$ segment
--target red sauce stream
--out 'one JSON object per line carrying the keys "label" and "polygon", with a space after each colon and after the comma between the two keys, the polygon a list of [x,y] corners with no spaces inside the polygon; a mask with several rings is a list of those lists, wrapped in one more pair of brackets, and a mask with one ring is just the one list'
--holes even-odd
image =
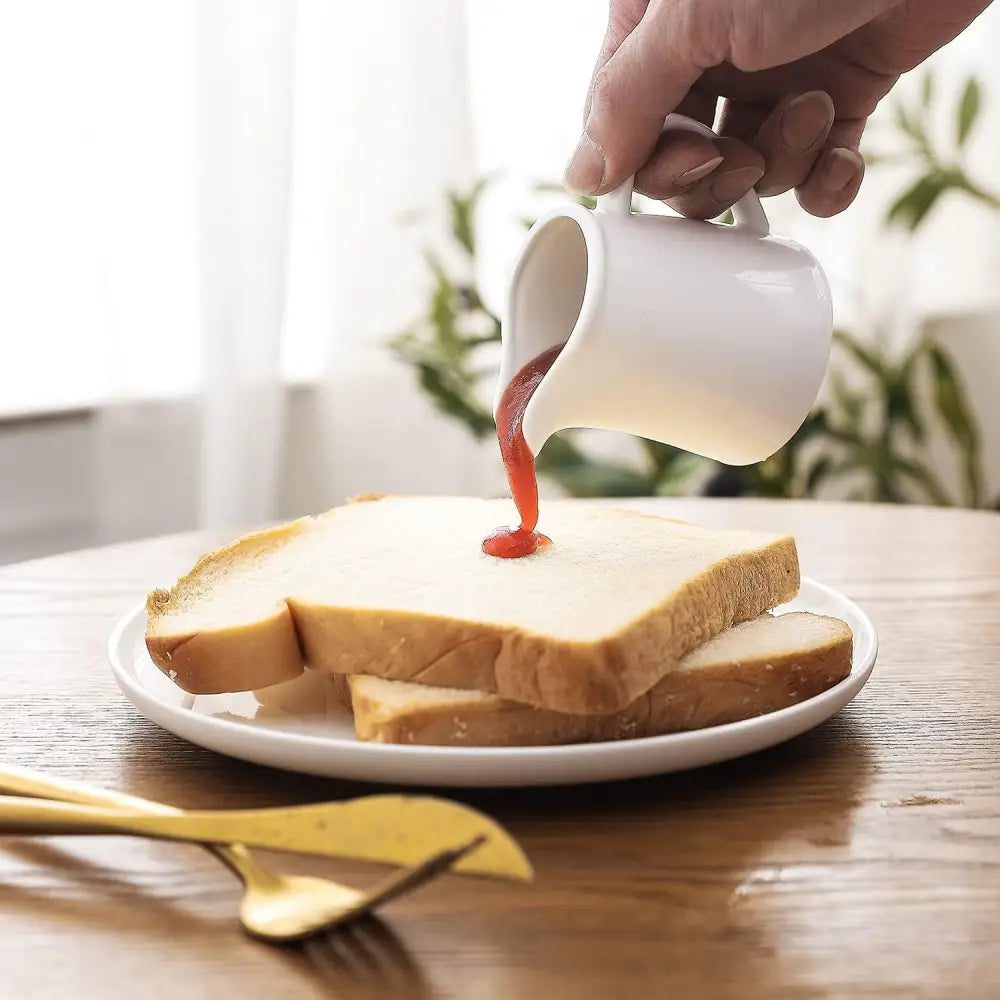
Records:
{"label": "red sauce stream", "polygon": [[538,520],[538,489],[533,456],[523,436],[522,424],[525,411],[534,392],[562,349],[562,344],[544,352],[522,367],[515,375],[502,394],[497,413],[497,427],[500,449],[513,499],[520,515],[519,528],[501,527],[482,542],[483,552],[501,558],[518,558],[532,554],[541,546],[550,544],[550,539],[535,530]]}

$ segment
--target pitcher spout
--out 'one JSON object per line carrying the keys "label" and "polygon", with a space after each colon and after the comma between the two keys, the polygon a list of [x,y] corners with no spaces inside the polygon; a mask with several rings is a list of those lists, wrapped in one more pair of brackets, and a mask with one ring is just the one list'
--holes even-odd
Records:
{"label": "pitcher spout", "polygon": [[[493,407],[495,417],[505,389],[524,367],[557,346],[567,344],[593,308],[595,278],[603,268],[603,242],[601,233],[590,212],[581,206],[572,203],[552,211],[538,220],[529,232],[510,279],[501,327],[501,361]],[[558,428],[552,427],[543,437],[539,445]]]}

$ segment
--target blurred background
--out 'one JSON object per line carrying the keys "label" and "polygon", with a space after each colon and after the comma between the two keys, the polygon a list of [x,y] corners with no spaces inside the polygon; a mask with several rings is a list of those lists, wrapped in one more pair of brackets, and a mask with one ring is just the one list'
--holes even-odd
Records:
{"label": "blurred background", "polygon": [[[237,528],[320,510],[365,490],[501,495],[505,490],[489,409],[497,354],[498,320],[507,268],[531,218],[558,198],[561,173],[580,131],[582,101],[606,19],[606,0],[373,0],[367,4],[303,0],[41,0],[0,11],[0,275],[0,562],[194,527]],[[712,494],[842,498],[996,508],[1000,502],[1000,132],[1000,4],[899,86],[880,109],[864,144],[869,167],[861,196],[836,220],[810,220],[787,195],[766,202],[774,230],[804,242],[822,261],[834,288],[838,334],[828,382],[812,416],[787,449],[758,467],[731,471],[663,446],[588,431],[562,435],[539,460],[545,492],[579,495]],[[637,211],[666,211],[637,200]]]}

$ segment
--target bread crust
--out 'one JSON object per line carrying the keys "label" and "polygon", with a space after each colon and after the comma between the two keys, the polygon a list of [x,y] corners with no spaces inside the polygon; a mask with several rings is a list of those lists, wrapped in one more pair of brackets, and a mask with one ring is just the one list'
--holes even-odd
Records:
{"label": "bread crust", "polygon": [[527,632],[516,628],[425,615],[312,605],[292,598],[289,602],[306,661],[312,667],[334,673],[365,674],[435,686],[497,693],[513,701],[578,714],[612,714],[627,707],[688,653],[733,624],[753,618],[794,597],[799,588],[798,560],[794,540],[784,537],[759,550],[724,560],[691,580],[665,602],[651,607],[625,629],[598,642],[575,642]]}
{"label": "bread crust", "polygon": [[246,536],[200,559],[171,591],[155,591],[148,598],[147,648],[154,663],[185,690],[198,695],[264,688],[297,677],[306,665],[336,674],[362,673],[444,687],[474,689],[496,693],[510,700],[567,713],[609,715],[624,710],[691,651],[734,623],[748,620],[792,598],[799,589],[799,564],[794,539],[777,537],[758,548],[723,559],[691,579],[616,633],[595,642],[580,642],[536,634],[519,628],[432,615],[319,605],[289,596],[268,616],[249,623],[185,634],[168,632],[168,617],[189,594],[196,593],[214,569],[253,559],[316,523],[307,518]]}
{"label": "bread crust", "polygon": [[835,619],[827,619],[831,632],[824,641],[779,655],[753,656],[739,662],[719,663],[700,669],[671,671],[626,709],[609,716],[585,716],[542,709],[498,697],[471,696],[467,700],[415,698],[411,706],[381,697],[383,691],[368,678],[354,676],[349,679],[356,731],[359,739],[376,742],[447,746],[526,746],[608,741],[649,736],[710,727],[766,714],[811,698],[836,684],[850,673],[853,642],[849,626]]}
{"label": "bread crust", "polygon": [[178,608],[187,595],[197,591],[212,572],[235,563],[250,562],[267,552],[285,545],[290,539],[311,526],[313,518],[302,518],[288,523],[247,534],[224,546],[201,556],[188,573],[179,578],[172,590],[156,589],[146,599],[147,626],[145,642],[153,663],[184,690],[194,694],[217,694],[267,687],[297,677],[303,671],[303,657],[291,611],[285,603],[276,606],[272,613],[252,622],[224,628],[191,632],[161,632],[160,628]]}

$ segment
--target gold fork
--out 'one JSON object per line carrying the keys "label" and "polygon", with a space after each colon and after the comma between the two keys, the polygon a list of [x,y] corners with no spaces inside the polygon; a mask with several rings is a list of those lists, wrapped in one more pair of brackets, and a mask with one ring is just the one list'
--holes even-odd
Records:
{"label": "gold fork", "polygon": [[[272,871],[255,860],[245,846],[238,844],[203,843],[243,881],[244,893],[240,907],[240,919],[245,930],[253,936],[273,942],[290,942],[318,934],[368,913],[388,901],[415,889],[437,875],[460,863],[483,845],[484,833],[477,832],[456,847],[434,853],[411,868],[392,874],[365,893],[323,878],[286,875]],[[189,814],[162,804],[64,779],[52,779],[21,768],[0,768],[0,791],[21,795],[103,807],[151,817],[181,817]],[[530,868],[524,860],[525,870],[519,877],[530,878]],[[0,801],[0,805],[15,805],[14,801]],[[64,810],[57,810],[64,818],[68,815]]]}

